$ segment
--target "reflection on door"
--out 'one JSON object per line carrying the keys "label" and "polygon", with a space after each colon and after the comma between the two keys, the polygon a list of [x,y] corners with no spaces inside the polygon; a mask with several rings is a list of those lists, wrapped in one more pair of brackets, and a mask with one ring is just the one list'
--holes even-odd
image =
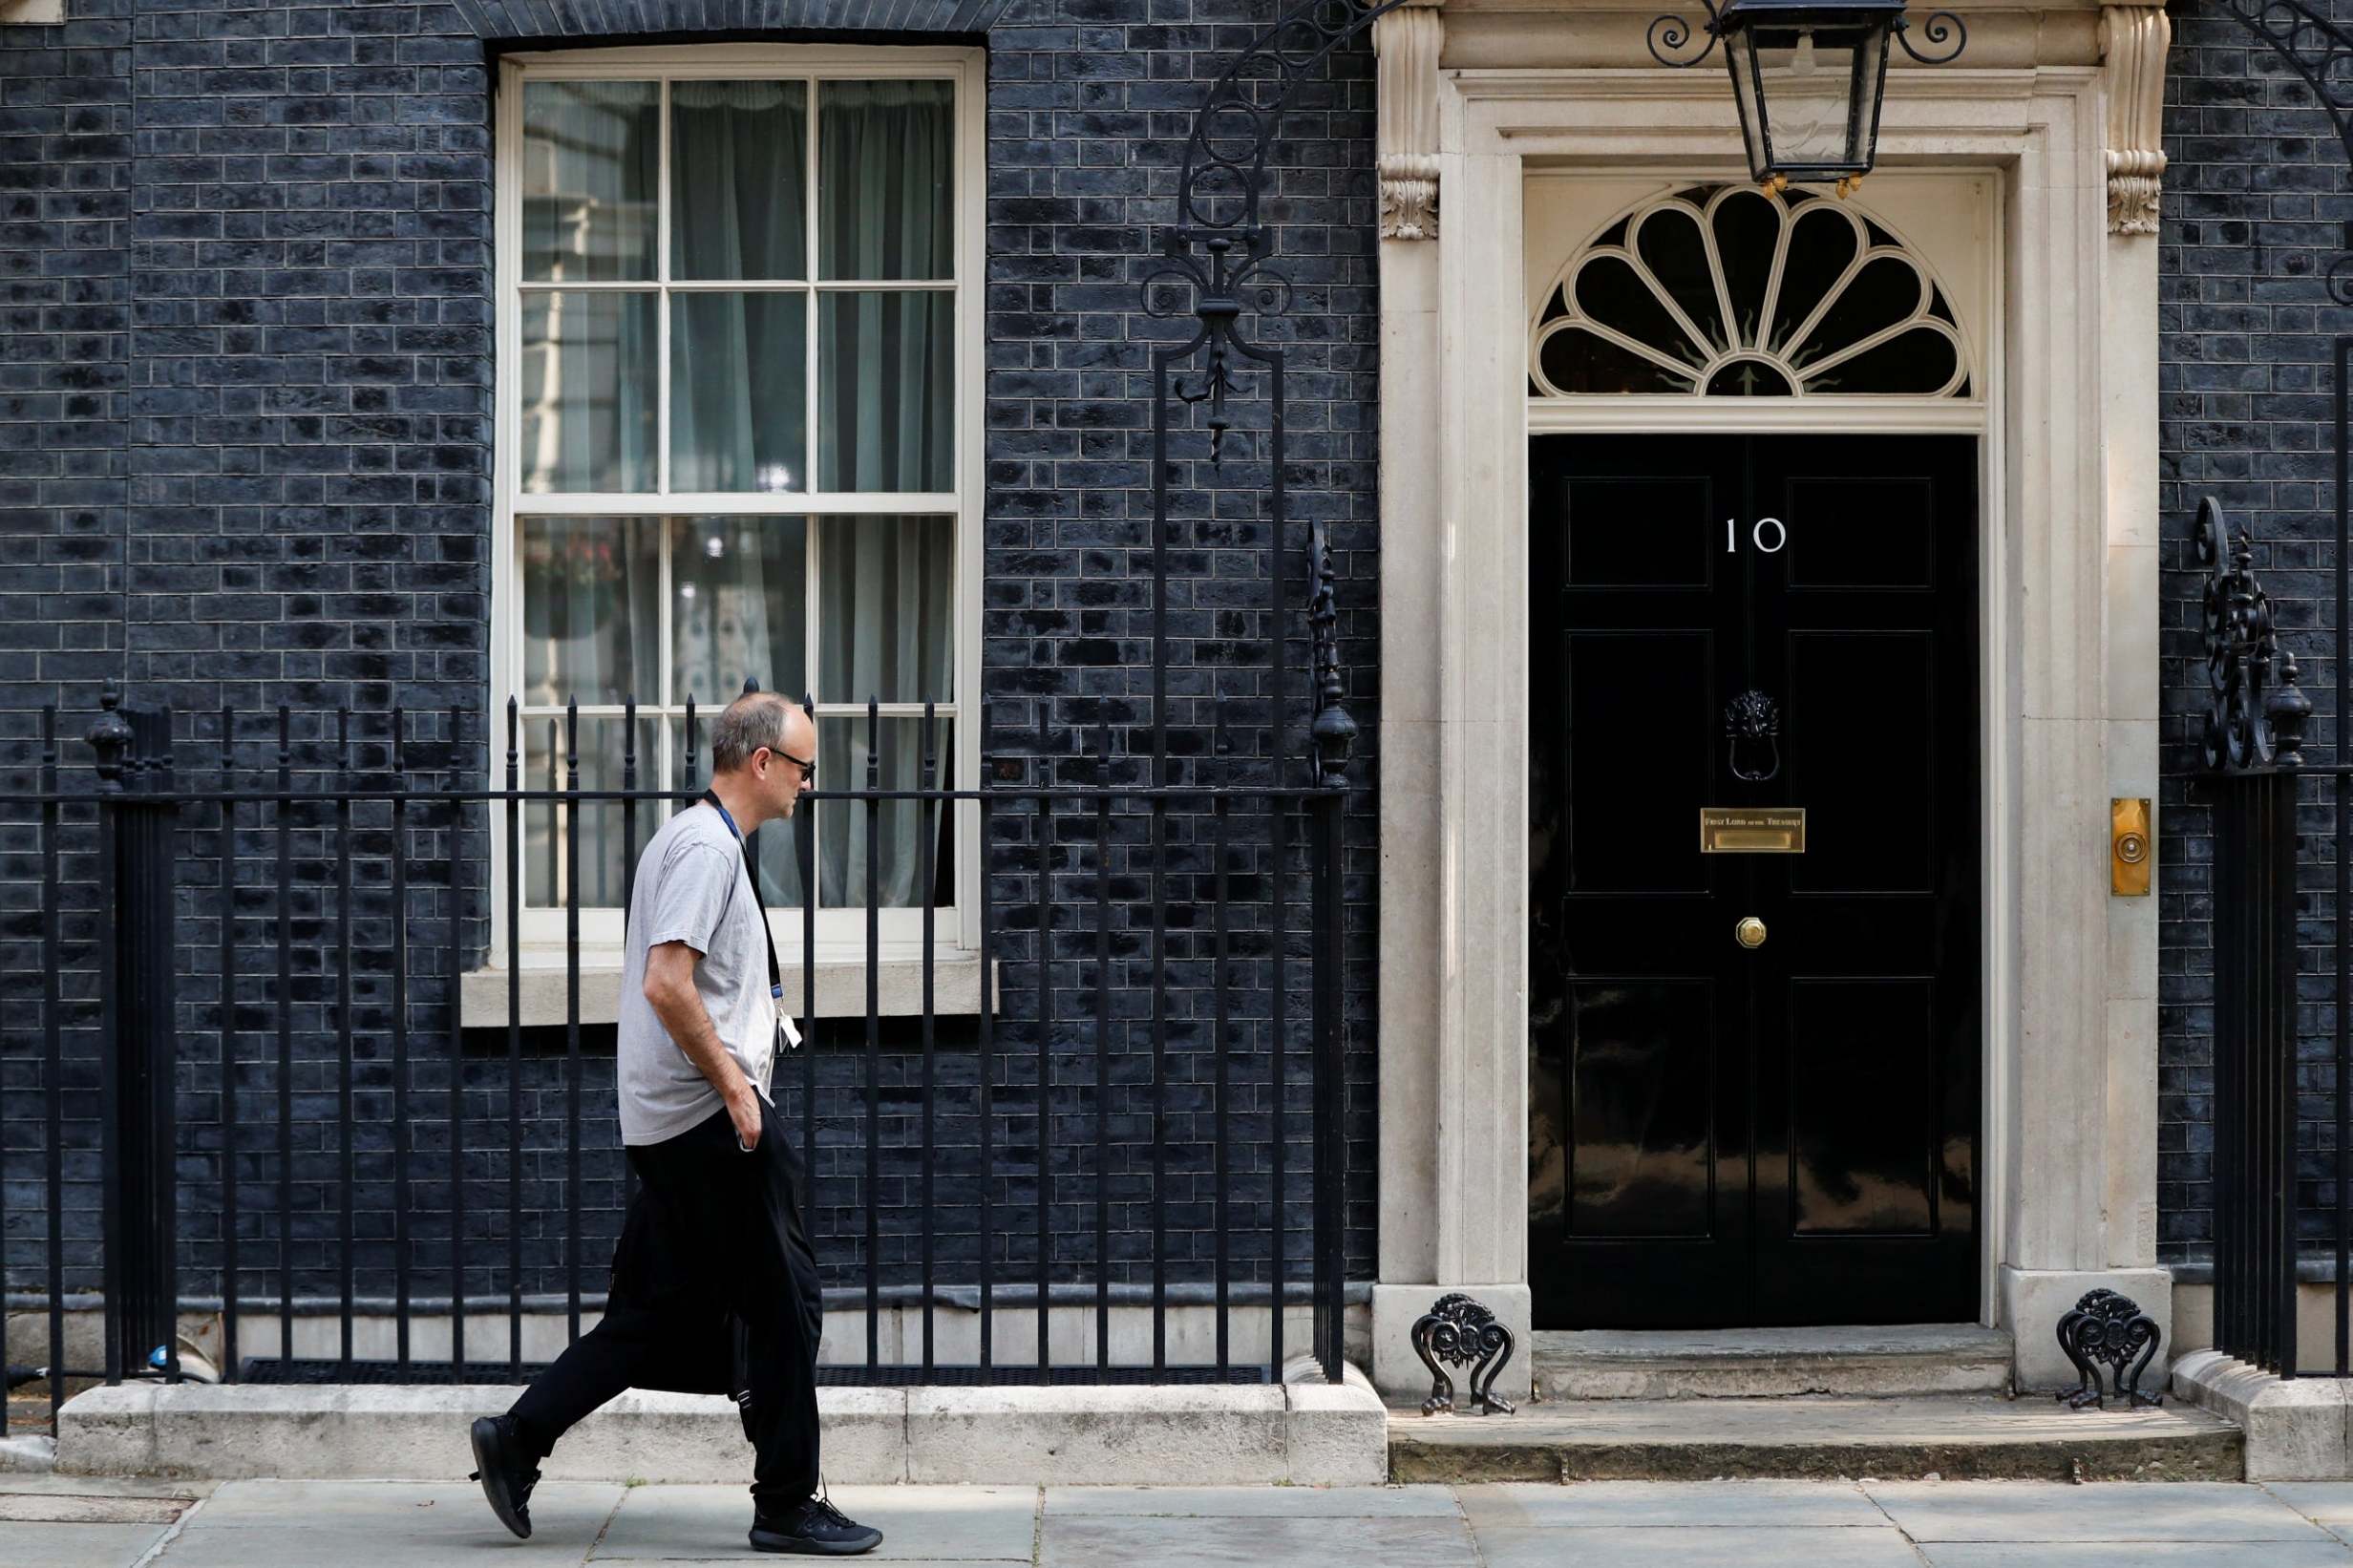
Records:
{"label": "reflection on door", "polygon": [[[1965,437],[1788,438],[1536,437],[1532,444],[1532,756],[1531,1265],[1538,1326],[1688,1326],[1965,1320],[1976,1313],[1975,1146],[1979,1113],[1979,842],[1975,441]],[[1804,814],[1803,853],[1702,853],[1702,809]],[[1784,834],[1716,835],[1717,844],[1798,843]]]}

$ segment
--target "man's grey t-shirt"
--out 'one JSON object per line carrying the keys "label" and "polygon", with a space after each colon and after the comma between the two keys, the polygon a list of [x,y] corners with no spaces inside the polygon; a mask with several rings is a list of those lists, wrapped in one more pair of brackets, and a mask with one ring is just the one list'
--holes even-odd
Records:
{"label": "man's grey t-shirt", "polygon": [[648,954],[654,945],[681,941],[702,955],[693,969],[696,987],[719,1038],[756,1088],[764,1084],[775,1045],[775,1006],[770,991],[767,941],[741,844],[718,810],[699,802],[675,814],[646,847],[638,866],[627,923],[617,1033],[618,1101],[623,1141],[630,1145],[656,1143],[684,1133],[723,1108],[717,1092],[668,1034],[643,991]]}

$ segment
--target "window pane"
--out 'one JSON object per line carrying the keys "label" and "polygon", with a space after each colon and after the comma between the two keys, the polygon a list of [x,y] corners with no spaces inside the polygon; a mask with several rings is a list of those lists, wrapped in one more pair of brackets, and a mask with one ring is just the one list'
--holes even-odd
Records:
{"label": "window pane", "polygon": [[953,486],[953,295],[943,291],[838,291],[821,295],[818,488],[838,491],[944,492]]}
{"label": "window pane", "polygon": [[617,81],[535,81],[524,85],[521,277],[527,281],[603,282],[647,280],[655,276],[659,83]]}
{"label": "window pane", "polygon": [[706,517],[672,520],[672,705],[681,705],[689,696],[716,708],[741,692],[746,678],[796,698],[805,691],[805,519],[795,517]]}
{"label": "window pane", "polygon": [[953,278],[953,83],[938,80],[908,81],[827,81],[820,86],[819,171],[820,276],[829,279],[948,280]]}
{"label": "window pane", "polygon": [[[920,846],[927,816],[933,843],[933,896],[942,906],[953,903],[948,840],[955,813],[943,804],[897,799],[874,805],[856,800],[823,799],[817,802],[820,905],[826,908],[863,907],[867,899],[867,861],[870,820],[878,864],[878,903],[883,907],[920,907],[923,901]],[[867,788],[868,723],[862,716],[852,719],[822,718],[819,724],[818,789],[828,794]],[[879,789],[912,790],[923,788],[923,724],[920,718],[885,718],[880,722]],[[934,754],[938,788],[952,780],[952,725],[944,718],[935,721]]]}
{"label": "window pane", "polygon": [[519,519],[522,554],[521,702],[535,706],[622,703],[631,695],[649,706],[658,701],[659,524],[650,519]]}
{"label": "window pane", "polygon": [[[761,878],[759,892],[773,917],[804,907],[796,836],[813,806],[803,804],[795,818],[771,821],[755,831],[753,848]],[[676,788],[699,793],[710,784],[710,724],[723,705],[698,706],[693,730],[693,766],[690,775],[682,772]],[[669,724],[674,754],[683,770],[686,741],[684,720],[672,719]],[[797,1016],[801,998],[795,983],[787,980],[786,1009]],[[798,949],[785,949],[780,939],[779,958],[787,966],[797,964]]]}
{"label": "window pane", "polygon": [[675,492],[722,491],[796,491],[805,489],[805,297],[797,292],[696,292],[671,295],[671,489]]}
{"label": "window pane", "polygon": [[768,280],[807,277],[803,188],[806,166],[806,82],[761,81],[676,81],[671,86],[672,124],[671,267],[674,278]]}
{"label": "window pane", "polygon": [[519,483],[525,493],[651,491],[655,486],[656,296],[649,292],[528,292],[521,297],[521,340]]}
{"label": "window pane", "polygon": [[819,695],[827,702],[953,702],[954,519],[941,516],[861,516],[819,519]]}
{"label": "window pane", "polygon": [[[580,899],[583,907],[618,908],[624,905],[624,863],[641,850],[665,818],[666,806],[657,800],[640,800],[634,810],[634,848],[627,837],[630,815],[620,801],[583,801],[576,807],[556,800],[524,803],[524,900],[535,907],[563,907],[569,896],[568,836],[576,820],[580,837]],[[624,789],[625,722],[618,717],[583,717],[578,724],[581,790]],[[522,718],[522,785],[527,791],[567,788],[565,720],[558,714]],[[656,720],[641,718],[637,727],[635,789],[652,791],[660,788]],[[497,765],[503,785],[503,760]]]}

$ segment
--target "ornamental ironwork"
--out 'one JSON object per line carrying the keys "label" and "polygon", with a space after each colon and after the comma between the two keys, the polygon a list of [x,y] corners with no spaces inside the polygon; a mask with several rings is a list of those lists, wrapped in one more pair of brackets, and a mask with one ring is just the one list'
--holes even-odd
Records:
{"label": "ornamental ironwork", "polygon": [[2198,560],[2208,570],[2202,619],[2210,697],[2200,744],[2204,765],[2211,772],[2232,773],[2302,767],[2301,746],[2313,705],[2298,685],[2299,671],[2293,656],[2280,645],[2271,602],[2254,571],[2252,539],[2245,529],[2230,534],[2217,500],[2209,496],[2200,501],[2195,526]]}
{"label": "ornamental ironwork", "polygon": [[1513,1413],[1516,1407],[1494,1392],[1494,1385],[1514,1352],[1515,1339],[1508,1328],[1490,1310],[1466,1294],[1444,1295],[1410,1329],[1412,1346],[1432,1375],[1432,1389],[1421,1408],[1425,1415],[1453,1412],[1454,1384],[1441,1365],[1472,1368],[1467,1388],[1469,1403],[1477,1413]]}
{"label": "ornamental ironwork", "polygon": [[[1293,303],[1292,284],[1273,264],[1275,235],[1260,206],[1267,159],[1283,116],[1301,86],[1320,75],[1336,51],[1408,0],[1312,0],[1292,6],[1252,39],[1212,87],[1188,134],[1176,192],[1176,222],[1160,232],[1158,258],[1142,280],[1143,307],[1158,320],[1191,315],[1197,327],[1188,340],[1154,349],[1153,542],[1155,580],[1164,579],[1170,535],[1171,426],[1178,409],[1206,430],[1209,462],[1221,465],[1236,431],[1235,404],[1245,393],[1245,377],[1263,378],[1268,520],[1277,560],[1288,552],[1286,350],[1244,324],[1282,317]],[[1310,636],[1313,766],[1319,785],[1341,789],[1359,726],[1346,708],[1338,641],[1338,596],[1329,526],[1320,518],[1309,524],[1304,605]],[[1278,712],[1283,700],[1280,626],[1274,639]],[[1292,573],[1277,565],[1277,592],[1286,592]],[[1155,708],[1165,711],[1165,691],[1155,689]]]}
{"label": "ornamental ironwork", "polygon": [[2329,114],[2347,157],[2353,162],[2353,38],[2337,22],[2300,0],[2224,0],[2225,10],[2247,30],[2255,33],[2310,89],[2320,106]]}
{"label": "ornamental ironwork", "polygon": [[[1650,53],[1662,65],[1677,68],[1690,68],[1706,61],[1721,40],[1724,11],[1710,0],[1700,0],[1706,12],[1706,21],[1696,25],[1685,17],[1664,13],[1652,19],[1645,40]],[[1952,40],[1949,50],[1923,52],[1910,41],[1908,22],[1899,16],[1891,24],[1895,39],[1918,64],[1941,65],[1958,57],[1966,45],[1966,27],[1957,14],[1940,10],[1930,14],[1921,25],[1921,34],[1933,47]],[[1687,53],[1695,31],[1706,33],[1706,43]],[[2233,0],[2234,6],[2248,4],[2250,0]]]}
{"label": "ornamental ironwork", "polygon": [[[2270,49],[2273,54],[2303,82],[2317,103],[2328,115],[2348,162],[2353,164],[2353,37],[2336,21],[2299,0],[2224,0],[2225,11]],[[2324,278],[2332,299],[2339,305],[2353,306],[2353,222],[2345,223],[2340,255],[2331,262]]]}
{"label": "ornamental ironwork", "polygon": [[2060,1392],[2056,1397],[2071,1409],[2105,1408],[2100,1365],[2108,1366],[2115,1393],[2126,1400],[2128,1409],[2159,1406],[2162,1395],[2140,1391],[2137,1380],[2157,1355],[2162,1331],[2134,1301],[2109,1289],[2094,1289],[2081,1298],[2075,1308],[2062,1317],[2056,1329],[2059,1346],[2079,1375],[2078,1387]]}

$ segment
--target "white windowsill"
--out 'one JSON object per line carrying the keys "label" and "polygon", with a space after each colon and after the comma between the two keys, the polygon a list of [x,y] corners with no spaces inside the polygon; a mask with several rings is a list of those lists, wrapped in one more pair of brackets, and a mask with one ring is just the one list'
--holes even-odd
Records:
{"label": "white windowsill", "polygon": [[[461,1026],[467,1028],[504,1028],[509,1022],[509,980],[516,980],[521,1027],[560,1026],[566,1023],[568,976],[564,950],[526,948],[519,972],[500,964],[471,970],[461,978]],[[867,965],[862,950],[830,957],[821,946],[816,968],[816,1009],[819,1018],[862,1018],[866,1010]],[[581,954],[579,1021],[585,1026],[616,1021],[623,962],[617,947],[583,948]],[[943,946],[934,963],[933,1009],[937,1016],[971,1015],[978,1012],[981,966],[977,954]],[[920,1016],[923,1003],[923,964],[920,952],[901,954],[886,950],[877,967],[879,1014],[890,1017]],[[797,1017],[803,1005],[802,974],[798,964],[786,962],[781,970],[787,1008]]]}

